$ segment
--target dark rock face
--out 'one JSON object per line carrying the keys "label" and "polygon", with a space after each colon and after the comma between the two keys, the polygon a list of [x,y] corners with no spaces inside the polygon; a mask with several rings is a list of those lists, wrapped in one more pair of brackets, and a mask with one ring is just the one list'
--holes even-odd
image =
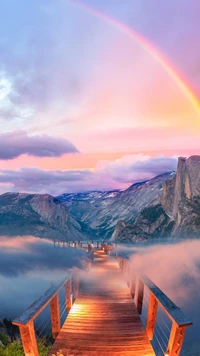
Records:
{"label": "dark rock face", "polygon": [[[189,158],[179,158],[176,174],[165,180],[162,193],[158,204],[154,203],[144,208],[139,214],[130,228],[132,232],[132,241],[136,241],[134,234],[134,231],[142,230],[141,235],[142,237],[144,233],[148,234],[148,238],[169,237],[178,237],[185,238],[200,237],[200,156],[192,156]],[[123,234],[123,227],[118,232],[117,226],[111,238],[120,241]],[[126,233],[130,235],[127,230],[127,226],[124,226],[124,231],[126,228]],[[127,241],[131,239],[128,237]]]}
{"label": "dark rock face", "polygon": [[68,209],[57,199],[47,194],[42,195],[36,194],[7,193],[0,196],[0,235],[31,235],[41,237],[66,239],[83,238],[79,224],[71,218]]}
{"label": "dark rock face", "polygon": [[146,240],[148,240],[149,236],[149,234],[142,230],[139,226],[135,225],[128,224],[127,222],[123,221],[118,221],[118,222],[110,240],[111,241],[120,241],[121,243],[125,242],[125,243],[129,242],[132,243],[133,241],[136,242],[140,242]]}
{"label": "dark rock face", "polygon": [[184,158],[179,158],[178,163],[177,172],[174,178],[165,182],[162,196],[161,201],[163,207],[166,212],[172,219],[176,220],[179,213],[179,206],[181,202],[186,199],[190,200],[195,197],[200,196],[200,156],[192,156],[188,159]]}

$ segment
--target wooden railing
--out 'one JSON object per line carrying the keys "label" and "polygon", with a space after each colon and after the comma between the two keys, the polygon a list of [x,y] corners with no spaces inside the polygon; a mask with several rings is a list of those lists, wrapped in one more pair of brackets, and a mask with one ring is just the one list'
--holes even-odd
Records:
{"label": "wooden railing", "polygon": [[[19,326],[21,338],[24,350],[25,355],[32,356],[39,356],[36,337],[35,330],[34,321],[39,314],[50,304],[50,312],[52,331],[52,336],[55,340],[60,330],[61,326],[60,318],[59,297],[59,293],[62,288],[65,288],[66,311],[69,312],[73,303],[77,296],[79,287],[77,275],[75,274],[71,274],[57,287],[52,287],[46,291],[46,293],[23,312],[18,318],[13,321],[13,324]],[[72,280],[73,282],[73,291],[72,288]]]}
{"label": "wooden railing", "polygon": [[125,275],[126,280],[127,284],[130,288],[130,292],[134,300],[139,314],[141,314],[142,310],[144,294],[144,286],[149,290],[149,298],[147,319],[146,326],[146,330],[149,340],[153,340],[157,314],[158,306],[162,308],[166,314],[170,319],[172,323],[167,349],[164,353],[165,356],[179,356],[182,348],[183,343],[186,330],[192,323],[185,315],[157,286],[144,274],[138,274],[132,267],[130,259],[126,256],[122,254],[117,254],[119,261],[119,265]]}
{"label": "wooden railing", "polygon": [[[24,351],[25,356],[39,356],[34,321],[45,308],[50,304],[50,314],[52,334],[54,340],[57,336],[61,327],[60,312],[59,297],[59,293],[63,287],[65,290],[65,304],[66,312],[69,312],[71,308],[73,303],[77,296],[79,291],[79,279],[76,272],[68,275],[68,276],[59,286],[55,286],[48,289],[45,294],[30,306],[17,318],[11,323],[18,326],[20,330],[20,334]],[[90,267],[90,259],[92,259],[93,250],[91,244],[88,244],[88,253],[86,256],[86,263],[87,267]]]}
{"label": "wooden railing", "polygon": [[55,247],[58,246],[76,248],[87,250],[88,250],[89,246],[93,248],[94,247],[99,248],[101,246],[101,242],[100,240],[92,241],[82,241],[78,240],[78,241],[73,240],[69,241],[61,240],[53,240],[54,245]]}

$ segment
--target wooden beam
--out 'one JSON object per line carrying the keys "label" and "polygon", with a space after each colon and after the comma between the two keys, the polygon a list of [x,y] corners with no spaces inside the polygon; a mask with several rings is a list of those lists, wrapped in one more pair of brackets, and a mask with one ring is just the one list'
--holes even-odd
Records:
{"label": "wooden beam", "polygon": [[140,314],[142,313],[143,300],[144,290],[144,284],[142,280],[138,277],[137,282],[137,289],[135,299],[136,297],[135,302],[139,315]]}
{"label": "wooden beam", "polygon": [[38,351],[36,338],[35,334],[34,323],[35,322],[31,321],[26,325],[21,325],[19,326],[21,338],[25,356],[39,356],[39,352]]}
{"label": "wooden beam", "polygon": [[58,292],[52,300],[51,299],[50,306],[51,323],[52,325],[52,335],[55,340],[60,330],[60,312],[59,299]]}
{"label": "wooden beam", "polygon": [[92,251],[90,250],[92,249],[90,244],[88,244],[88,252]]}
{"label": "wooden beam", "polygon": [[176,323],[174,322],[173,322],[171,331],[168,345],[167,350],[165,353],[166,356],[179,356],[182,348],[183,343],[186,330],[186,326],[178,327]]}
{"label": "wooden beam", "polygon": [[130,293],[133,299],[135,297],[136,283],[136,275],[133,270],[131,270],[131,274],[130,287]]}
{"label": "wooden beam", "polygon": [[72,304],[71,296],[72,292],[72,282],[71,278],[69,279],[68,280],[65,285],[66,301],[66,311],[69,312],[71,308]]}
{"label": "wooden beam", "polygon": [[75,272],[74,277],[74,298],[76,299],[79,293],[79,280],[77,275]]}
{"label": "wooden beam", "polygon": [[130,273],[131,265],[130,267],[131,262],[126,261],[126,278],[127,286],[130,287],[130,277],[131,279]]}
{"label": "wooden beam", "polygon": [[141,279],[144,283],[147,288],[152,292],[162,308],[172,321],[176,323],[179,327],[182,326],[191,326],[192,324],[191,320],[188,319],[185,315],[180,308],[179,308],[161,291],[146,275],[142,274],[143,275],[139,274]]}
{"label": "wooden beam", "polygon": [[153,338],[155,325],[156,323],[156,318],[158,306],[158,302],[155,297],[151,292],[149,298],[149,303],[148,314],[147,319],[146,330],[149,340],[152,340]]}

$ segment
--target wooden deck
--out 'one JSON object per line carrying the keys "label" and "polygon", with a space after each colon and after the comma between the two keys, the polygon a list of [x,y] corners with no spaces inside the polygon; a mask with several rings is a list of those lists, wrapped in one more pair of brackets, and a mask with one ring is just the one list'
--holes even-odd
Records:
{"label": "wooden deck", "polygon": [[81,284],[79,294],[69,313],[67,318],[54,343],[49,355],[60,353],[65,356],[155,356],[154,352],[131,296],[118,265],[117,261],[113,258],[105,255],[103,251],[96,250],[94,253],[94,261],[90,270],[84,277],[84,283]]}

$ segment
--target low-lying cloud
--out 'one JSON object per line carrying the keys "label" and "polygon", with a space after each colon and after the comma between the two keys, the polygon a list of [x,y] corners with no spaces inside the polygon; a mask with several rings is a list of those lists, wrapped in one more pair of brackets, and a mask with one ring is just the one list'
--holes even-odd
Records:
{"label": "low-lying cloud", "polygon": [[53,241],[30,236],[18,237],[13,238],[11,237],[0,237],[0,319],[5,317],[13,319],[23,312],[27,307],[44,294],[46,290],[50,288],[54,284],[58,284],[66,278],[73,268],[84,268],[85,252],[77,249],[58,247],[54,248]]}
{"label": "low-lying cloud", "polygon": [[26,132],[22,131],[13,131],[15,132],[2,133],[0,136],[0,159],[5,160],[13,159],[23,154],[39,157],[59,157],[65,154],[74,153],[78,152],[77,148],[70,142],[62,138],[56,138],[46,135],[40,135],[28,136]]}
{"label": "low-lying cloud", "polygon": [[60,247],[54,248],[53,241],[29,236],[22,237],[18,236],[19,237],[0,237],[0,275],[7,277],[16,277],[22,274],[26,274],[30,272],[39,271],[52,271],[59,270],[66,273],[66,270],[76,266],[81,268],[81,258],[84,254],[84,251]]}
{"label": "low-lying cloud", "polygon": [[150,247],[140,248],[135,248],[134,252],[131,256],[132,264],[133,268],[147,274],[170,298],[177,303],[188,301],[192,294],[198,292],[199,296],[200,274],[200,240],[194,240],[190,241],[185,241],[174,244],[155,245]]}
{"label": "low-lying cloud", "polygon": [[100,161],[93,170],[88,169],[76,170],[48,170],[48,171],[37,168],[23,168],[16,170],[0,170],[0,178],[1,192],[12,191],[20,191],[32,193],[48,193],[54,195],[58,195],[64,193],[97,190],[124,189],[136,182],[150,179],[159,174],[175,170],[177,163],[177,157],[171,158],[164,156],[159,156],[154,158],[143,155],[131,155],[129,156],[125,156],[118,160],[114,161]]}

